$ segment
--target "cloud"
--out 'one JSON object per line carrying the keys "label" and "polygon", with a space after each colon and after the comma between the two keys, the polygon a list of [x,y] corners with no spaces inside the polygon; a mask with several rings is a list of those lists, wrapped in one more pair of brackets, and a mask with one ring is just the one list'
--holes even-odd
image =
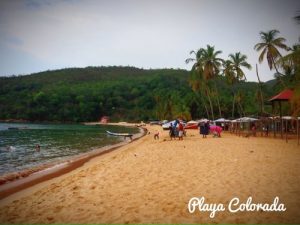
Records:
{"label": "cloud", "polygon": [[[184,61],[189,55],[189,50],[196,50],[210,44],[223,51],[222,57],[226,58],[228,54],[239,51],[248,55],[249,61],[254,67],[257,62],[258,53],[253,50],[254,44],[259,41],[259,31],[272,29],[274,27],[280,30],[282,35],[288,39],[290,44],[296,42],[299,35],[299,28],[296,23],[291,23],[297,1],[289,0],[284,2],[275,0],[254,1],[222,0],[217,1],[195,0],[184,1],[156,0],[148,1],[132,0],[98,1],[88,0],[83,1],[71,0],[50,0],[40,1],[36,0],[18,1],[0,1],[0,44],[8,46],[5,51],[11,51],[15,54],[17,59],[28,56],[48,66],[49,69],[58,67],[100,65],[129,65],[147,68],[172,67],[189,69],[192,65],[186,65]],[[268,69],[266,65],[261,65],[261,70],[266,80],[272,78],[272,73]],[[249,78],[256,79],[255,71],[251,71]],[[10,71],[18,66],[18,62]]]}

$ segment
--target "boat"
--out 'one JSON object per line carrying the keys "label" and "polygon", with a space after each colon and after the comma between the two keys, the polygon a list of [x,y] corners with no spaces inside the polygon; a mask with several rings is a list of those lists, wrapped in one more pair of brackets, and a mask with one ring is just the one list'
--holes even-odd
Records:
{"label": "boat", "polygon": [[198,122],[196,121],[190,120],[192,121],[187,122],[186,127],[185,125],[185,129],[198,129]]}
{"label": "boat", "polygon": [[131,139],[133,135],[134,134],[124,133],[118,133],[107,131],[105,132],[108,134],[114,136],[125,137],[123,138],[129,137]]}
{"label": "boat", "polygon": [[198,129],[198,124],[187,124],[184,129]]}
{"label": "boat", "polygon": [[[176,123],[176,120],[174,120],[163,124],[162,125],[163,130],[168,130],[171,124],[172,124],[172,126],[176,125],[177,128],[179,124],[178,125],[178,120]],[[186,125],[186,123],[182,121],[179,121],[183,124],[184,128]]]}

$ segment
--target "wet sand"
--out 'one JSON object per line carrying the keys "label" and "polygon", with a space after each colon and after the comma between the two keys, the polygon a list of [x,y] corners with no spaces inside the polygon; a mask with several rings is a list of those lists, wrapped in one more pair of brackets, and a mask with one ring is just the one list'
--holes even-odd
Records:
{"label": "wet sand", "polygon": [[[47,181],[20,192],[0,201],[0,223],[300,223],[300,148],[295,140],[291,140],[287,143],[280,139],[255,137],[246,138],[224,133],[221,139],[210,136],[204,140],[196,131],[188,131],[187,137],[182,141],[170,141],[167,131],[163,131],[157,126],[148,126],[150,134],[128,145],[123,146],[116,150],[93,159],[76,169],[62,176]],[[217,212],[213,219],[209,217],[209,212],[196,212],[191,215],[188,211],[188,203],[191,198],[204,196],[207,203],[221,203],[227,206],[232,197],[238,197],[242,202],[252,195],[254,203],[271,203],[277,195],[287,209],[285,212],[245,212],[231,213],[227,210],[223,212]],[[152,136],[155,130],[160,130],[160,139],[155,141]]]}

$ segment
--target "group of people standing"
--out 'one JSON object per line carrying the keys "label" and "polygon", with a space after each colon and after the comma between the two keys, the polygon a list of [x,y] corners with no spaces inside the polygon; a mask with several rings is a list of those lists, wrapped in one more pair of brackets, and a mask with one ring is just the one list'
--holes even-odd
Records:
{"label": "group of people standing", "polygon": [[[183,136],[186,136],[186,132],[185,131],[183,122],[182,122],[179,120],[175,120],[175,122],[171,123],[170,122],[169,131],[169,135],[171,139],[171,140],[176,139],[177,136],[178,138],[178,140],[183,140]],[[206,138],[209,133],[212,132],[215,138],[216,137],[221,137],[222,128],[217,126],[211,126],[210,128],[210,124],[209,121],[205,121],[207,122],[200,122],[198,125],[199,129],[199,133],[202,134],[203,138]],[[157,131],[154,136],[154,139],[159,139],[159,132]]]}
{"label": "group of people standing", "polygon": [[[183,123],[178,120],[176,120],[174,124],[174,126],[171,122],[169,128],[169,134],[172,141],[173,137],[175,140],[178,135],[178,140],[183,140],[183,136],[185,132],[184,128]],[[178,123],[178,128],[177,126]]]}

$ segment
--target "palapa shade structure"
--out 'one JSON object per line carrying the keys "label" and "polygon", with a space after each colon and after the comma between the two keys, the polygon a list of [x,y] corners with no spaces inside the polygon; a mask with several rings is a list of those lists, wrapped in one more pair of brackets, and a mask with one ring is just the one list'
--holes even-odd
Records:
{"label": "palapa shade structure", "polygon": [[292,98],[293,94],[293,90],[289,89],[287,89],[274,96],[269,100],[272,104],[273,114],[274,112],[275,101],[276,102],[280,103],[279,104],[280,110],[280,119],[282,118],[282,114],[281,103],[283,101],[288,101]]}
{"label": "palapa shade structure", "polygon": [[[274,112],[275,102],[278,102],[279,104],[280,112],[281,130],[281,137],[283,137],[283,128],[282,111],[282,102],[286,102],[290,100],[293,96],[293,90],[289,89],[285,89],[287,90],[284,90],[278,94],[274,96],[269,100],[272,104],[272,108],[273,114],[274,116]],[[298,119],[297,117],[297,128],[298,144],[299,142]],[[287,120],[286,122],[286,129],[287,127]],[[286,132],[287,134],[287,131]]]}
{"label": "palapa shade structure", "polygon": [[293,90],[289,89],[287,89],[274,96],[269,100],[270,102],[279,101],[288,101],[292,98],[293,94]]}

